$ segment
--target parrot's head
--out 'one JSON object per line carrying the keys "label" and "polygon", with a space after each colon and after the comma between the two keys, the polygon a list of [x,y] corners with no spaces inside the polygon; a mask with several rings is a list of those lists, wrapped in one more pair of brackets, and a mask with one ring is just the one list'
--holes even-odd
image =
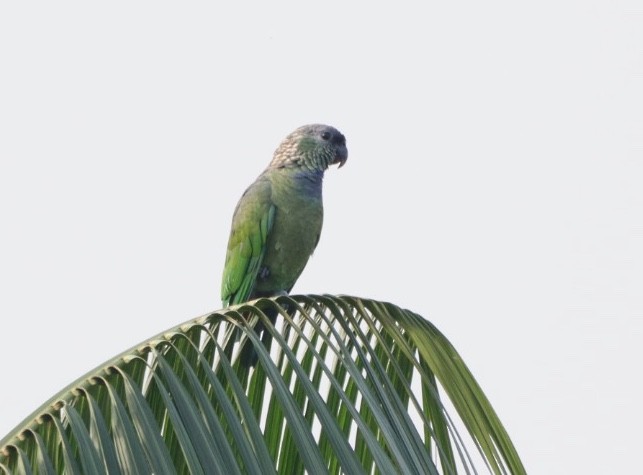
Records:
{"label": "parrot's head", "polygon": [[348,154],[345,136],[332,126],[320,124],[313,124],[300,127],[286,137],[276,150],[270,166],[281,168],[304,168],[323,173],[331,164],[336,164],[340,167],[344,165],[347,160]]}

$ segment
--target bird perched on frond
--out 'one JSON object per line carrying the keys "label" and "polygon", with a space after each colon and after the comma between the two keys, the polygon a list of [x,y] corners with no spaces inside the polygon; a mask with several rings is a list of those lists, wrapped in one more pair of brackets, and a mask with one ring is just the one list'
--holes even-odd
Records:
{"label": "bird perched on frond", "polygon": [[[288,294],[303,270],[319,240],[323,220],[322,183],[325,170],[332,164],[344,165],[348,157],[345,136],[336,129],[328,125],[314,124],[300,127],[286,137],[276,150],[270,164],[243,194],[234,212],[222,280],[221,296],[224,307],[254,299]],[[242,364],[254,365],[258,359],[249,341],[240,355]],[[259,333],[263,332],[262,341],[268,346],[270,335],[260,325],[254,328]],[[268,315],[274,323],[276,315]]]}

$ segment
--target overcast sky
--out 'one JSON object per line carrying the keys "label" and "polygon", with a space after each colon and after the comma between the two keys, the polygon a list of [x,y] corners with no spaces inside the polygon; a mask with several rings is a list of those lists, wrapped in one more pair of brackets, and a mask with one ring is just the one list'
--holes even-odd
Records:
{"label": "overcast sky", "polygon": [[345,167],[328,171],[324,185],[325,223],[319,247],[293,291],[297,293],[341,293],[390,301],[426,316],[451,339],[488,395],[531,474],[630,473],[641,464],[643,334],[643,7],[636,1],[572,1],[392,2],[387,6],[336,1],[217,5],[213,2],[3,2],[0,6],[0,367],[0,438],[67,384],[114,355],[172,326],[220,307],[219,286],[232,211],[243,190],[263,170],[281,139],[299,125],[315,122],[332,124],[346,134],[350,157]]}

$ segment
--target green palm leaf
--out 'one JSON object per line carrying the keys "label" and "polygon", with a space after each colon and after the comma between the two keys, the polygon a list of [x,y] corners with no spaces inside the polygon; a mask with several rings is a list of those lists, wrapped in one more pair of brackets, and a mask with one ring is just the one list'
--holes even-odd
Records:
{"label": "green palm leaf", "polygon": [[[296,296],[265,299],[225,309],[190,321],[125,352],[75,382],[43,406],[0,442],[0,473],[153,473],[157,474],[376,473],[467,473],[522,474],[526,472],[498,417],[454,348],[431,323],[411,312],[386,303],[350,297]],[[237,362],[241,346],[253,344],[259,358],[256,368],[248,370]],[[273,336],[272,348],[266,348],[252,329],[259,319]],[[263,312],[271,306],[281,315],[274,327]],[[445,394],[456,412],[448,415],[442,402]]]}

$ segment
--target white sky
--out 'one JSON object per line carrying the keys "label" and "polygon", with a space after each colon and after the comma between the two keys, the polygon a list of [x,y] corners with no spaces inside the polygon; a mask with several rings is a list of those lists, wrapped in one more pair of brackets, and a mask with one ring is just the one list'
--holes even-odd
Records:
{"label": "white sky", "polygon": [[347,137],[350,159],[342,170],[330,169],[325,182],[325,224],[320,245],[294,290],[298,293],[340,293],[388,300],[428,317],[450,338],[482,385],[507,428],[530,474],[629,473],[640,466],[643,336],[643,9],[637,1],[545,1],[525,3],[495,0],[484,2],[399,2],[364,8],[345,2],[240,3],[223,7],[210,2],[3,2],[0,6],[0,366],[0,438],[57,391],[106,359],[178,323],[219,308],[220,278],[232,211],[241,193],[267,164],[275,147],[288,132],[304,123],[323,122],[338,127]]}

